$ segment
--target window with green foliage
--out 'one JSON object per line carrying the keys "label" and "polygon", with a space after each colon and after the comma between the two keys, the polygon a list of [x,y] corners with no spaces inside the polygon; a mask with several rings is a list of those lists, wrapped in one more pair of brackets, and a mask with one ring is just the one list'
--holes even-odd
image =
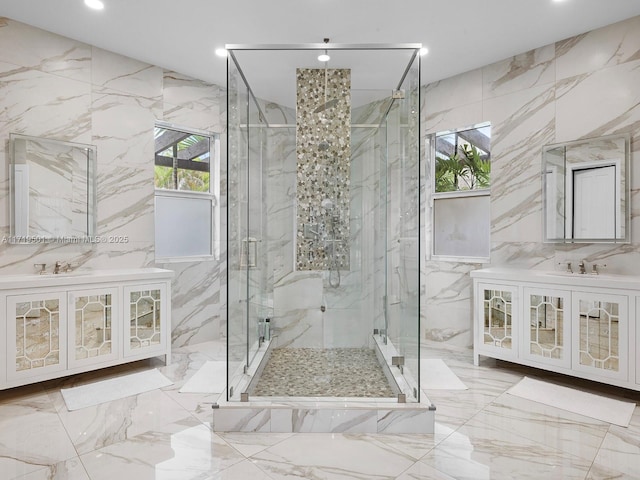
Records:
{"label": "window with green foliage", "polygon": [[155,164],[154,180],[156,189],[155,200],[155,248],[156,258],[167,261],[205,257],[217,258],[219,251],[219,183],[218,179],[219,159],[217,148],[217,136],[211,133],[198,131],[158,122],[154,131],[155,153]]}
{"label": "window with green foliage", "polygon": [[490,188],[490,173],[491,169],[490,156],[490,125],[485,125],[463,130],[435,134],[435,193],[471,190],[486,189]]}
{"label": "window with green foliage", "polygon": [[491,158],[490,147],[491,131],[490,124],[484,123],[473,127],[438,133],[432,136],[432,179],[432,254],[436,257],[445,259],[478,262],[485,261],[490,255],[489,235],[490,227],[490,208],[489,201],[491,178]]}
{"label": "window with green foliage", "polygon": [[155,188],[203,192],[210,192],[210,181],[211,137],[203,135],[156,126],[155,131]]}

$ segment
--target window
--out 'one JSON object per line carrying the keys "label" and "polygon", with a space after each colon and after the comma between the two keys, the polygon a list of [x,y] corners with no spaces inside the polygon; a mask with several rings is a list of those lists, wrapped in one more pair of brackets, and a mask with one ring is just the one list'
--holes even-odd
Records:
{"label": "window", "polygon": [[485,262],[490,256],[490,206],[489,201],[490,189],[490,124],[486,123],[463,129],[438,133],[432,138],[432,227],[432,255],[438,259],[456,261]]}
{"label": "window", "polygon": [[196,258],[219,258],[219,183],[218,179],[219,165],[219,140],[215,134],[178,127],[158,122],[154,130],[155,152],[155,257],[164,261],[179,260],[192,260]]}

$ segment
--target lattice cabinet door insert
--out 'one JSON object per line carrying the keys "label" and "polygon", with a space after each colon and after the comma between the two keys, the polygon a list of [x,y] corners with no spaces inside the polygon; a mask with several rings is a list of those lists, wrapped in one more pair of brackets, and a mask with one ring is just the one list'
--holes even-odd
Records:
{"label": "lattice cabinet door insert", "polygon": [[525,315],[523,357],[535,362],[569,368],[571,364],[571,319],[570,315],[571,309],[571,292],[559,290],[549,290],[537,288],[524,288]]}
{"label": "lattice cabinet door insert", "polygon": [[[513,340],[518,338],[517,331],[518,304],[517,299],[517,287],[506,285],[490,285],[481,283],[478,287],[478,311],[481,317],[478,326],[482,350],[498,352],[501,357],[509,358],[517,356],[517,343]],[[517,318],[514,323],[514,314]]]}
{"label": "lattice cabinet door insert", "polygon": [[69,354],[69,366],[74,367],[89,364],[97,364],[114,360],[118,357],[119,340],[120,334],[119,327],[119,302],[116,288],[102,288],[98,289],[69,292],[70,326],[70,343],[73,347]]}
{"label": "lattice cabinet door insert", "polygon": [[15,379],[29,377],[33,377],[55,371],[67,369],[67,325],[66,294],[62,292],[7,296],[7,336],[6,340],[7,364],[7,379]]}
{"label": "lattice cabinet door insert", "polygon": [[573,311],[572,318],[575,335],[573,342],[573,368],[591,374],[595,377],[615,378],[619,380],[628,380],[628,338],[629,334],[628,297],[620,295],[610,295],[601,293],[579,292],[573,292]]}
{"label": "lattice cabinet door insert", "polygon": [[125,355],[135,355],[144,351],[162,350],[168,342],[167,335],[168,329],[166,324],[168,317],[166,309],[166,287],[160,284],[129,287],[125,287],[124,292],[125,310],[128,320],[128,330],[125,336]]}

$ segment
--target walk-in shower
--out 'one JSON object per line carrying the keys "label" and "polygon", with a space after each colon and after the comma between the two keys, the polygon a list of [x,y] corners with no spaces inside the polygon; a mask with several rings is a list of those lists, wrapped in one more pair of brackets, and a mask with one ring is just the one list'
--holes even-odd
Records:
{"label": "walk-in shower", "polygon": [[[312,400],[330,402],[347,398],[350,404],[377,401],[389,404],[425,402],[420,391],[419,298],[420,193],[419,174],[420,101],[418,44],[394,45],[342,45],[325,43],[309,45],[262,46],[228,45],[228,278],[227,325],[228,361],[227,404],[248,405]],[[331,52],[331,61],[318,62],[318,52]]]}

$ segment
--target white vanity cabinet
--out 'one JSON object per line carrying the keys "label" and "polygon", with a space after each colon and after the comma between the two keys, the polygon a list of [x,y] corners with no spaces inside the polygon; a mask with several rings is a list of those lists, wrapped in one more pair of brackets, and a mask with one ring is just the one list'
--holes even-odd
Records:
{"label": "white vanity cabinet", "polygon": [[2,328],[5,333],[5,341],[0,342],[0,389],[12,387],[156,356],[164,356],[167,364],[170,360],[170,282],[174,272],[158,269],[134,269],[95,271],[84,273],[34,276],[30,275],[0,278],[0,311],[5,312]]}
{"label": "white vanity cabinet", "polygon": [[[640,390],[640,349],[636,348],[640,341],[640,331],[637,327],[637,317],[640,313],[640,277],[607,275],[598,276],[510,269],[489,268],[471,272],[474,284],[474,361],[477,365],[481,355],[628,388]],[[510,319],[506,306],[510,297]]]}

